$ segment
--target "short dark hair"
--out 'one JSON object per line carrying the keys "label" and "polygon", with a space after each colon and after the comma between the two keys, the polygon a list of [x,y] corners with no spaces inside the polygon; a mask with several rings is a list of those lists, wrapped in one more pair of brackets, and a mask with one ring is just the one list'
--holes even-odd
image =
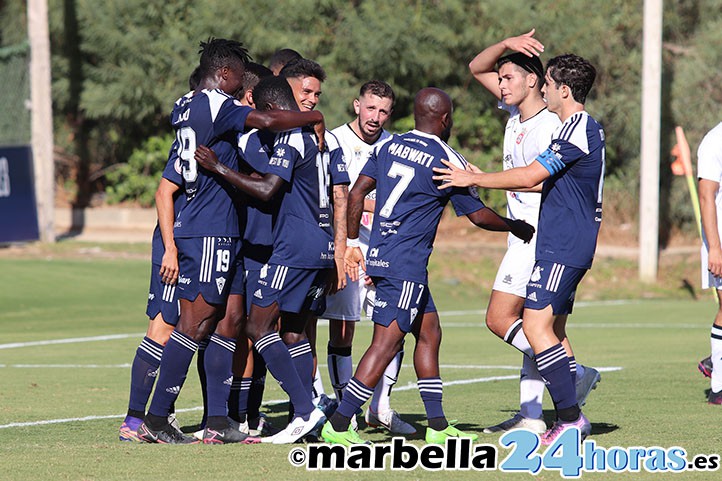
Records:
{"label": "short dark hair", "polygon": [[219,69],[227,66],[243,68],[252,60],[246,49],[241,42],[225,39],[219,39],[211,37],[205,42],[200,42],[199,55],[200,53],[200,74],[201,78],[205,78]]}
{"label": "short dark hair", "polygon": [[193,71],[189,77],[189,86],[190,90],[196,90],[202,79],[200,73],[200,65],[199,64]]}
{"label": "short dark hair", "polygon": [[574,100],[579,103],[584,104],[596,77],[596,70],[590,62],[579,56],[572,54],[565,54],[550,59],[547,64],[547,73],[554,81],[558,86],[567,85],[570,89]]}
{"label": "short dark hair", "polygon": [[272,76],[261,78],[253,90],[253,96],[254,102],[259,110],[265,109],[266,104],[271,103],[277,104],[284,109],[291,110],[297,110],[298,108],[293,92],[288,82],[284,77],[270,75]]}
{"label": "short dark hair", "polygon": [[372,80],[367,82],[362,85],[359,92],[359,96],[364,96],[367,92],[377,96],[381,98],[390,98],[392,101],[392,108],[395,103],[395,94],[391,86],[387,83],[383,81],[377,80]]}
{"label": "short dark hair", "polygon": [[294,50],[289,48],[284,48],[276,51],[271,57],[268,65],[270,70],[275,67],[280,66],[281,68],[286,65],[291,61],[303,58],[301,54]]}
{"label": "short dark hair", "polygon": [[497,72],[505,63],[511,63],[519,67],[526,72],[535,74],[537,77],[537,88],[541,89],[544,81],[544,67],[539,57],[535,55],[530,57],[520,52],[516,52],[500,58],[497,62]]}
{"label": "short dark hair", "polygon": [[294,78],[313,77],[322,82],[326,80],[326,74],[323,68],[316,62],[309,59],[301,58],[288,63],[284,66],[279,75],[288,78]]}
{"label": "short dark hair", "polygon": [[241,85],[241,91],[244,92],[252,89],[256,86],[260,79],[273,75],[270,69],[260,64],[253,62],[249,62],[246,66],[245,70],[242,76]]}

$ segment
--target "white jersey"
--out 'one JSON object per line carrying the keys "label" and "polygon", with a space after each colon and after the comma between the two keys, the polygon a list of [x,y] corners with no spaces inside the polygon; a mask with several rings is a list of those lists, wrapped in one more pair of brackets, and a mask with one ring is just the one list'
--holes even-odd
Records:
{"label": "white jersey", "polygon": [[[553,134],[561,124],[559,117],[545,108],[534,116],[522,122],[520,118],[520,112],[516,106],[508,106],[500,102],[499,106],[511,114],[505,129],[503,155],[503,170],[530,165],[540,153],[544,152],[550,145]],[[536,228],[538,223],[541,193],[533,192],[517,192],[507,191],[507,217],[514,219],[522,219]]]}
{"label": "white jersey", "polygon": [[[698,178],[712,181],[720,184],[715,197],[716,212],[718,221],[718,226],[720,237],[722,237],[722,124],[721,122],[705,135],[701,142],[697,152],[698,161],[697,164],[697,174]],[[702,288],[715,287],[718,289],[722,288],[722,278],[714,276],[707,271],[708,253],[708,246],[706,236],[703,231],[703,243],[701,255],[702,267]]]}
{"label": "white jersey", "polygon": [[[354,132],[349,124],[345,124],[336,128],[331,131],[337,138],[343,149],[347,172],[351,183],[349,189],[351,189],[357,180],[362,169],[366,163],[374,148],[389,139],[392,136],[384,129],[376,142],[372,144],[368,144]],[[369,241],[373,217],[373,213],[363,212],[359,234],[359,238],[364,256],[368,248]],[[375,191],[369,194],[369,198],[375,198]]]}

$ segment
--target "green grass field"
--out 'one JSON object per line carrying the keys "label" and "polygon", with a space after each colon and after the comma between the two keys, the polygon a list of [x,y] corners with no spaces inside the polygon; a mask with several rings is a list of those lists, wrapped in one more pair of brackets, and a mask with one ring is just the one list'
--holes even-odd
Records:
{"label": "green grass field", "polygon": [[[428,472],[420,468],[407,472],[310,472],[289,465],[289,446],[167,446],[120,443],[116,434],[126,408],[130,363],[147,324],[144,314],[148,272],[147,247],[104,246],[100,251],[67,243],[47,255],[2,255],[0,264],[0,480],[277,479],[437,479],[448,473]],[[596,286],[608,282],[623,302],[579,300],[571,319],[569,331],[578,361],[599,368],[621,368],[602,373],[602,382],[590,397],[584,411],[593,423],[592,439],[601,447],[684,447],[689,455],[721,453],[720,408],[705,404],[709,382],[697,372],[696,363],[709,352],[709,327],[716,308],[709,295],[695,301],[673,290],[661,293],[665,298],[639,300],[639,290],[623,291],[614,278],[630,267],[621,260],[618,268],[604,262],[596,267]],[[447,254],[442,267],[437,256],[432,264],[432,290],[441,312],[444,335],[441,356],[446,416],[459,419],[461,428],[477,432],[510,416],[518,406],[518,370],[520,355],[489,333],[480,323],[498,254],[470,265],[460,254]],[[421,445],[425,419],[410,363],[413,340],[409,338],[404,368],[392,399],[392,405],[419,429],[414,444]],[[181,425],[192,426],[200,420],[201,397],[195,372],[191,372],[177,404]],[[528,474],[485,472],[448,472],[452,479],[530,479]],[[669,479],[670,474],[633,473],[583,473],[583,478]],[[370,322],[359,324],[354,352],[357,359],[370,339]],[[264,406],[274,424],[284,424],[286,405]],[[717,473],[690,472],[674,475],[676,480],[716,480]],[[282,391],[269,375],[265,396],[269,400],[284,399]],[[497,444],[500,462],[509,452],[498,445],[498,436],[480,434],[479,442]],[[377,443],[389,439],[380,431],[362,431],[363,436]],[[536,479],[559,479],[557,472],[541,472]],[[471,269],[479,282],[477,289],[463,274]],[[319,345],[325,346],[326,329],[320,328]],[[545,398],[546,416],[551,420],[551,403]],[[324,355],[320,360],[328,389]]]}

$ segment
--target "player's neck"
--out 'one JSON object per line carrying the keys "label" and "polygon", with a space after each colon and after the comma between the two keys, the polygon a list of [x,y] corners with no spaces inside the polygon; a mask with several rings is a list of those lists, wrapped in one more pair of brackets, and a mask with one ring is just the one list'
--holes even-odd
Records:
{"label": "player's neck", "polygon": [[562,105],[560,112],[556,112],[562,123],[566,121],[570,117],[576,113],[584,111],[585,108],[584,105],[577,102],[570,102]]}
{"label": "player's neck", "polygon": [[379,129],[378,134],[372,137],[365,135],[360,128],[358,116],[356,119],[349,123],[350,127],[357,136],[367,144],[372,145],[379,139],[384,129]]}
{"label": "player's neck", "polygon": [[520,114],[520,119],[522,122],[527,120],[533,117],[543,110],[547,107],[546,103],[541,96],[530,95],[519,104],[518,107]]}

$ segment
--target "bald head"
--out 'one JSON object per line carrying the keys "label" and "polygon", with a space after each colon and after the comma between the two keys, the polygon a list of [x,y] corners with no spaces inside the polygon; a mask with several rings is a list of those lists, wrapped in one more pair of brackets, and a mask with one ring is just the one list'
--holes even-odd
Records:
{"label": "bald head", "polygon": [[415,128],[420,131],[433,134],[438,136],[444,140],[448,139],[453,122],[452,117],[453,106],[451,99],[447,93],[437,88],[429,87],[420,90],[415,96],[414,105],[414,112]]}

